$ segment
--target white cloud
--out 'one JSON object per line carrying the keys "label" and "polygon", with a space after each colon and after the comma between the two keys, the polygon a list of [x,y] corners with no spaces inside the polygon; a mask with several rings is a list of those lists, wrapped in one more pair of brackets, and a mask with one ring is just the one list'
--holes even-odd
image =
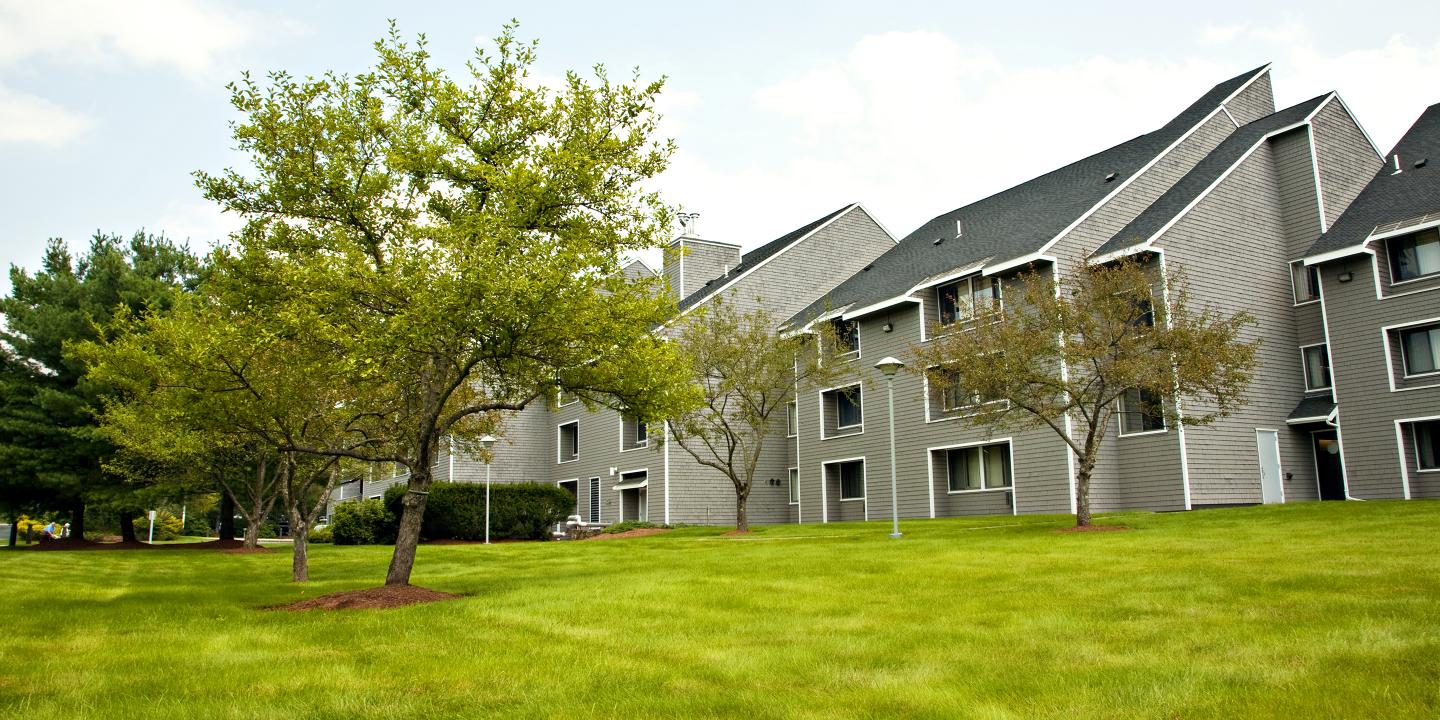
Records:
{"label": "white cloud", "polygon": [[12,65],[36,57],[67,64],[115,69],[128,64],[167,67],[194,79],[205,78],[221,56],[253,41],[261,30],[262,19],[248,13],[229,10],[203,0],[142,0],[135,2],[113,2],[106,0],[0,0],[0,65]]}
{"label": "white cloud", "polygon": [[765,146],[725,156],[700,154],[688,148],[684,136],[662,186],[668,199],[704,213],[702,234],[752,247],[849,201],[862,201],[900,236],[927,219],[1161,126],[1214,84],[1271,58],[1280,106],[1338,89],[1384,151],[1434,97],[1434,78],[1440,77],[1440,44],[1423,48],[1399,36],[1376,48],[1335,52],[1313,48],[1307,28],[1293,24],[1274,29],[1238,27],[1201,32],[1236,44],[1224,56],[1118,59],[1101,55],[1065,65],[1019,66],[1003,61],[997,49],[965,46],[937,32],[891,32],[863,37],[844,55],[759,87],[753,94],[753,111],[768,134]]}
{"label": "white cloud", "polygon": [[0,143],[33,143],[49,145],[62,143],[83,133],[93,127],[94,121],[87,116],[72,112],[43,98],[13,90],[0,83]]}

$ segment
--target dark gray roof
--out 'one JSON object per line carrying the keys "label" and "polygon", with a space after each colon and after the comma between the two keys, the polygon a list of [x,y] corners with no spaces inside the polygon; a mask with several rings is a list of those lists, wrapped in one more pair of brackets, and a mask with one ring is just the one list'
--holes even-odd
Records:
{"label": "dark gray roof", "polygon": [[1093,253],[1097,256],[1142,244],[1177,216],[1269,133],[1303,121],[1328,98],[1328,93],[1251,122],[1237,129],[1185,175],[1125,227]]}
{"label": "dark gray roof", "polygon": [[783,250],[792,243],[850,209],[857,207],[858,203],[852,203],[810,222],[742,255],[740,263],[733,267],[725,274],[709,280],[699,289],[681,300],[678,307],[683,311],[698,304],[724,286],[726,282],[753,268]]}
{"label": "dark gray roof", "polygon": [[[1377,225],[1406,219],[1440,210],[1440,103],[1427,108],[1399,141],[1375,176],[1330,228],[1309,248],[1308,257],[1359,245],[1367,239]],[[1400,155],[1400,173],[1394,174],[1393,156]],[[1423,168],[1415,168],[1414,163],[1423,159],[1429,159]]]}
{"label": "dark gray roof", "polygon": [[1288,416],[1286,420],[1294,420],[1316,418],[1328,418],[1330,413],[1334,411],[1336,404],[1329,395],[1320,395],[1316,396],[1308,396],[1301,400]]}
{"label": "dark gray roof", "polygon": [[[859,308],[902,295],[924,278],[988,259],[1002,263],[1037,251],[1205,118],[1240,88],[1268,69],[1268,65],[1220,83],[1160,129],[1138,137],[978,201],[931,219],[873,262],[869,269],[856,273],[792,318],[789,323],[803,323],[831,308],[853,305]],[[956,235],[956,219],[963,223],[963,235]]]}

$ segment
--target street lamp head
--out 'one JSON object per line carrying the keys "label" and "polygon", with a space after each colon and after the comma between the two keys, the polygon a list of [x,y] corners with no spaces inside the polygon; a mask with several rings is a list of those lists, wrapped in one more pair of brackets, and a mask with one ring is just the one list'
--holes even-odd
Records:
{"label": "street lamp head", "polygon": [[876,363],[874,367],[878,369],[884,375],[888,378],[892,377],[901,369],[906,365],[903,362],[892,356],[887,356]]}
{"label": "street lamp head", "polygon": [[496,438],[488,434],[480,437],[480,443],[484,449],[489,450],[493,447],[496,442]]}

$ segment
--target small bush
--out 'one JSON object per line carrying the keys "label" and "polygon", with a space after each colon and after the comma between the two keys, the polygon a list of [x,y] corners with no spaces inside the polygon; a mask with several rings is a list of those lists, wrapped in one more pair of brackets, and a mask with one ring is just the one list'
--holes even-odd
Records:
{"label": "small bush", "polygon": [[[183,526],[180,518],[165,510],[161,510],[156,513],[153,539],[157,541],[165,541],[174,540],[182,534]],[[150,538],[150,524],[148,511],[135,518],[132,523],[137,539],[145,540]]]}
{"label": "small bush", "polygon": [[332,526],[326,526],[322,528],[311,530],[308,536],[309,543],[329,544],[334,542]]}
{"label": "small bush", "polygon": [[368,499],[341,503],[335,506],[332,521],[328,528],[336,545],[384,544],[393,543],[395,520],[381,499]]}
{"label": "small bush", "polygon": [[210,524],[204,517],[188,517],[186,523],[184,534],[197,537],[208,537],[214,534]]}
{"label": "small bush", "polygon": [[607,526],[602,530],[606,534],[614,534],[639,529],[661,528],[665,526],[645,521],[632,521],[634,520],[614,523]]}

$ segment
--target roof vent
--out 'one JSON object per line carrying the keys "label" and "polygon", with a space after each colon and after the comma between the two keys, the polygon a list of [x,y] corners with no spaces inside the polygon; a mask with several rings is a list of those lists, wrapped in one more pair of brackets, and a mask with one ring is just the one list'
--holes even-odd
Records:
{"label": "roof vent", "polygon": [[961,219],[956,218],[956,237],[958,238],[963,236],[963,225]]}
{"label": "roof vent", "polygon": [[1428,158],[1421,158],[1414,163],[1413,167],[1417,169],[1425,167],[1428,161]]}
{"label": "roof vent", "polygon": [[932,241],[932,245],[937,246],[944,242],[945,237],[939,237]]}
{"label": "roof vent", "polygon": [[1108,183],[1112,181],[1117,177],[1117,173],[1113,171],[1104,177],[1104,182]]}
{"label": "roof vent", "polygon": [[873,267],[873,263],[869,264],[868,264],[862,268],[862,271],[868,271]]}

